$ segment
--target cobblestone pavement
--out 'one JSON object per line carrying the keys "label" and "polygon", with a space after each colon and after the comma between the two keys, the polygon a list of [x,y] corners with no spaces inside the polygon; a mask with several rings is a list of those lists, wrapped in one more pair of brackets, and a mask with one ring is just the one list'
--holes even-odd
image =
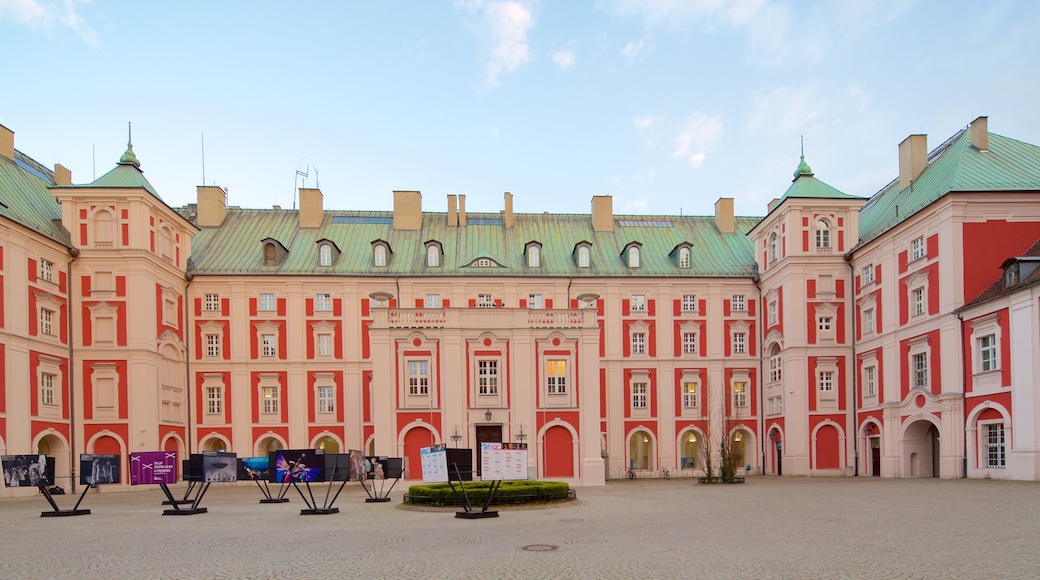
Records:
{"label": "cobblestone pavement", "polygon": [[[0,578],[481,578],[1040,578],[1040,484],[976,480],[909,480],[752,477],[743,485],[697,485],[694,480],[612,481],[606,487],[577,488],[578,501],[561,507],[501,511],[498,518],[467,520],[454,518],[454,511],[416,511],[400,508],[402,490],[395,490],[392,503],[365,503],[362,489],[348,486],[336,502],[340,514],[301,516],[302,500],[293,491],[287,504],[259,504],[260,491],[246,485],[213,485],[201,503],[210,513],[179,517],[163,516],[159,489],[89,492],[82,504],[93,514],[76,517],[40,518],[49,507],[43,497],[0,499]],[[77,498],[57,496],[61,508],[70,509]]]}

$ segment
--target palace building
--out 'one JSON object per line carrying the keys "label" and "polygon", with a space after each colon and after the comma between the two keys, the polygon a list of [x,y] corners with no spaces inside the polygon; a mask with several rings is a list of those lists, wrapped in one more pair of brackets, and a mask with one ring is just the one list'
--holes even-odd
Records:
{"label": "palace building", "polygon": [[45,453],[55,458],[59,486],[75,473],[78,454],[170,450],[183,454],[226,448],[244,458],[287,447],[405,457],[407,478],[419,479],[419,448],[435,443],[478,450],[480,441],[527,442],[530,477],[594,486],[627,474],[699,476],[724,442],[750,474],[1040,479],[1040,147],[989,132],[986,116],[929,150],[925,135],[911,135],[898,147],[899,175],[868,199],[849,195],[816,178],[803,156],[789,185],[781,182],[763,217],[734,216],[733,199],[718,199],[713,216],[615,215],[610,196],[591,196],[590,214],[514,213],[511,193],[498,213],[468,213],[464,194],[426,201],[419,191],[394,191],[392,212],[326,209],[319,189],[299,189],[299,210],[229,207],[226,190],[200,185],[196,204],[170,208],[145,177],[131,145],[107,174],[88,184],[73,184],[69,169],[46,167],[14,148],[14,132],[0,127],[0,454]]}

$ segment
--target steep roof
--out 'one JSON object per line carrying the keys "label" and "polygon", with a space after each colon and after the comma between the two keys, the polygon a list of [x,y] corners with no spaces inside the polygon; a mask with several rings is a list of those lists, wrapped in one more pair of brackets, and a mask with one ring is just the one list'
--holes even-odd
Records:
{"label": "steep roof", "polygon": [[[766,217],[779,209],[785,200],[792,199],[848,199],[863,200],[864,198],[845,193],[816,178],[812,170],[806,162],[803,150],[799,164],[793,174],[794,178],[791,184],[776,204],[772,206]],[[760,223],[765,223],[767,219],[762,219]]]}
{"label": "steep roof", "polygon": [[977,297],[957,310],[960,311],[991,301],[1005,295],[1014,293],[1024,289],[1040,285],[1040,267],[1036,267],[1026,274],[1015,284],[1009,287],[1005,283],[1003,268],[1012,263],[1033,262],[1033,267],[1040,258],[1040,238],[1034,244],[1024,251],[1021,256],[1008,258],[1001,266],[1002,270],[1000,275]]}
{"label": "steep roof", "polygon": [[71,247],[69,235],[60,224],[61,216],[61,207],[48,188],[54,184],[54,173],[19,151],[15,150],[14,161],[0,157],[0,215],[41,234],[67,247]]}
{"label": "steep roof", "polygon": [[905,189],[899,190],[899,179],[892,181],[869,199],[860,214],[860,246],[870,241],[909,218],[928,205],[951,192],[994,192],[1037,191],[1040,187],[1040,147],[992,133],[988,133],[988,149],[983,151],[971,146],[968,130],[963,129],[928,154],[927,166],[918,178]]}
{"label": "steep roof", "polygon": [[159,201],[163,201],[155,189],[145,177],[140,167],[140,163],[132,149],[132,145],[128,143],[128,148],[117,163],[116,167],[89,184],[73,185],[67,187],[80,188],[143,188]]}
{"label": "steep roof", "polygon": [[[470,213],[465,226],[447,226],[447,213],[424,212],[421,230],[394,231],[392,212],[325,211],[319,228],[299,228],[299,211],[229,208],[221,227],[203,229],[193,239],[189,271],[195,275],[221,274],[350,275],[514,276],[529,275],[589,277],[608,276],[647,277],[749,277],[755,275],[753,244],[745,234],[760,218],[736,217],[734,234],[721,234],[713,217],[670,216],[614,216],[613,232],[593,232],[591,216],[584,214],[515,214],[513,229],[503,227],[501,213]],[[290,251],[280,265],[265,266],[260,240],[273,237]],[[329,239],[342,251],[331,267],[320,267],[318,260],[318,241]],[[378,240],[387,242],[392,252],[386,267],[373,266],[371,242]],[[671,251],[683,241],[691,243],[691,268],[680,270]],[[642,247],[639,268],[628,268],[621,255],[627,243],[638,242]],[[444,248],[440,267],[427,267],[425,243],[436,240]],[[541,267],[528,269],[524,253],[527,242],[541,243]],[[576,267],[575,246],[583,241],[591,243],[590,268]],[[495,268],[469,266],[478,258],[489,258],[502,266]]]}

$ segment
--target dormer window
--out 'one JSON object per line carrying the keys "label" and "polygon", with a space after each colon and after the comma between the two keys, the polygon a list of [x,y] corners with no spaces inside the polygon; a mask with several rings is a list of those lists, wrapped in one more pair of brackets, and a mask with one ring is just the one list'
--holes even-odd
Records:
{"label": "dormer window", "polygon": [[274,243],[266,243],[263,248],[264,250],[264,266],[271,266],[276,265],[276,260],[277,252],[276,247]]}
{"label": "dormer window", "polygon": [[590,268],[590,246],[587,242],[579,244],[576,248],[576,261],[579,268]]}
{"label": "dormer window", "polygon": [[426,245],[426,263],[427,267],[440,267],[441,249],[439,243],[430,241]]}
{"label": "dormer window", "polygon": [[1004,275],[1004,284],[1005,288],[1009,288],[1019,283],[1020,280],[1019,275],[1019,263],[1012,263],[1005,268]]}
{"label": "dormer window", "polygon": [[319,247],[319,265],[325,267],[332,266],[332,250],[330,244],[321,244]]}
{"label": "dormer window", "polygon": [[636,268],[640,267],[640,245],[638,242],[634,242],[627,245],[624,254],[626,262],[629,268]]}
{"label": "dormer window", "polygon": [[541,245],[537,242],[531,242],[526,245],[525,251],[527,260],[527,267],[532,268],[538,268],[541,266],[540,255]]}
{"label": "dormer window", "polygon": [[386,246],[376,244],[373,248],[373,265],[377,267],[385,267],[387,262],[386,257]]}
{"label": "dormer window", "polygon": [[691,259],[691,244],[688,242],[683,242],[678,245],[670,252],[669,256],[674,260],[679,269],[690,269],[692,260]]}
{"label": "dormer window", "polygon": [[469,263],[467,267],[474,268],[498,268],[502,267],[500,264],[491,258],[485,257],[481,257],[475,259]]}

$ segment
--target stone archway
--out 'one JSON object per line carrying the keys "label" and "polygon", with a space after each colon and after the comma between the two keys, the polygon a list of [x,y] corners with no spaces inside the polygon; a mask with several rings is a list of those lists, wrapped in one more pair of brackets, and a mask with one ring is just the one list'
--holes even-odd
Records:
{"label": "stone archway", "polygon": [[901,439],[902,457],[903,477],[918,478],[940,477],[939,464],[941,444],[938,425],[927,419],[916,419],[906,425]]}

